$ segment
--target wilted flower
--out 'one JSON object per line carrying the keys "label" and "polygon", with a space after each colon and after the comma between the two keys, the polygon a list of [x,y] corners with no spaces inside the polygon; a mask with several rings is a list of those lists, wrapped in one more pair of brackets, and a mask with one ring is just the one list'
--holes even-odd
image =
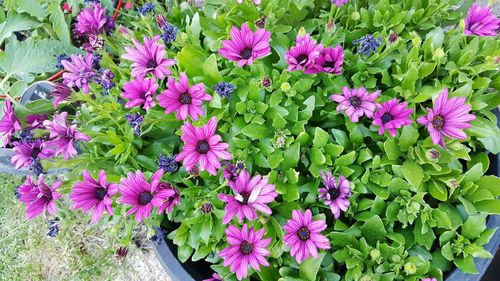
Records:
{"label": "wilted flower", "polygon": [[342,94],[336,94],[331,96],[331,100],[338,102],[337,111],[340,112],[344,112],[349,118],[351,122],[358,122],[360,117],[364,115],[369,118],[372,118],[375,110],[378,105],[375,101],[380,94],[380,90],[373,93],[369,93],[364,87],[357,89],[350,89],[346,87],[342,87]]}
{"label": "wilted flower", "polygon": [[124,91],[121,96],[129,100],[125,105],[126,108],[129,108],[141,106],[146,110],[147,110],[155,106],[154,97],[158,88],[158,84],[157,84],[155,79],[138,77],[136,79],[125,83],[123,87]]}
{"label": "wilted flower", "polygon": [[158,185],[158,190],[162,190],[167,189],[171,195],[164,201],[162,205],[158,207],[158,214],[162,214],[166,209],[168,213],[171,213],[174,207],[175,206],[180,204],[180,191],[172,186],[170,183],[162,182]]}
{"label": "wilted flower", "polygon": [[48,119],[49,114],[47,113],[43,113],[45,114],[35,114],[26,116],[26,121],[30,126],[33,129],[40,128],[44,128],[43,122]]}
{"label": "wilted flower", "polygon": [[155,6],[155,5],[151,3],[147,3],[142,6],[138,7],[137,8],[137,12],[143,15],[145,15],[153,11]]}
{"label": "wilted flower", "polygon": [[232,28],[230,33],[231,35],[231,40],[223,40],[223,47],[219,50],[219,54],[229,60],[236,61],[238,66],[250,65],[253,64],[254,60],[268,55],[272,52],[269,43],[271,33],[263,29],[259,29],[255,32],[251,31],[246,22],[241,26],[241,30],[234,26]]}
{"label": "wilted flower", "polygon": [[98,74],[97,80],[102,86],[106,91],[108,91],[112,88],[114,87],[114,81],[113,83],[114,73],[109,69],[103,69],[105,70],[101,70]]}
{"label": "wilted flower", "polygon": [[240,173],[244,168],[244,164],[241,162],[237,162],[236,165],[231,164],[229,161],[225,161],[222,163],[226,166],[225,167],[223,171],[223,177],[228,180],[228,186],[233,187]]}
{"label": "wilted flower", "polygon": [[50,131],[50,136],[51,140],[45,142],[44,146],[52,147],[56,148],[55,155],[62,154],[66,160],[73,156],[77,156],[77,152],[73,145],[76,140],[87,141],[91,140],[86,134],[76,131],[77,124],[69,125],[66,120],[67,112],[63,112],[59,114],[54,114],[52,121],[48,120],[43,122],[44,126]]}
{"label": "wilted flower", "polygon": [[390,133],[392,137],[396,137],[396,130],[404,126],[410,125],[413,121],[409,117],[412,113],[414,109],[409,109],[406,102],[398,103],[398,98],[393,99],[388,101],[381,104],[377,111],[373,115],[373,124],[380,127],[378,133],[383,136],[386,130]]}
{"label": "wilted flower", "polygon": [[273,86],[272,85],[272,82],[270,78],[266,76],[266,77],[263,78],[261,82],[261,85],[266,88],[269,87]]}
{"label": "wilted flower", "polygon": [[213,89],[219,96],[224,97],[229,99],[236,88],[236,86],[230,83],[226,82],[219,82],[215,87],[214,85]]}
{"label": "wilted flower", "polygon": [[389,36],[388,40],[391,44],[392,43],[396,42],[398,38],[398,34],[396,32],[392,32]]}
{"label": "wilted flower", "polygon": [[117,259],[122,260],[127,256],[128,252],[128,247],[120,246],[117,250],[115,255]]}
{"label": "wilted flower", "polygon": [[383,40],[380,38],[374,38],[372,34],[368,34],[358,39],[353,41],[353,44],[358,45],[358,53],[360,53],[366,55],[370,55],[371,52],[375,53]]}
{"label": "wilted flower", "polygon": [[464,34],[467,35],[490,36],[497,36],[500,25],[500,19],[496,17],[489,6],[481,7],[474,3],[471,7],[465,20],[465,27]]}
{"label": "wilted flower", "polygon": [[0,138],[5,148],[9,143],[10,145],[12,135],[17,131],[21,129],[21,125],[16,115],[11,103],[10,99],[6,98],[3,110],[3,115],[0,121],[0,132],[3,134]]}
{"label": "wilted flower", "polygon": [[289,71],[302,70],[306,70],[312,67],[321,53],[323,49],[323,45],[321,43],[319,44],[312,38],[309,33],[304,36],[297,35],[296,40],[296,45],[291,47],[285,54],[285,58],[289,65],[288,68]]}
{"label": "wilted flower", "polygon": [[426,156],[429,160],[433,161],[437,161],[441,155],[439,151],[433,148],[431,148],[426,152]]}
{"label": "wilted flower", "polygon": [[323,182],[325,187],[319,189],[320,194],[319,199],[324,200],[324,204],[329,205],[335,219],[339,219],[341,211],[347,211],[350,204],[348,199],[351,195],[351,190],[349,182],[344,176],[340,175],[337,183],[335,179],[330,172],[320,172]]}
{"label": "wilted flower", "polygon": [[267,15],[266,17],[265,15],[263,16],[258,20],[254,23],[256,27],[261,28],[265,28],[266,22]]}
{"label": "wilted flower", "polygon": [[28,175],[24,184],[20,186],[18,190],[21,195],[19,200],[26,204],[26,218],[30,220],[34,218],[46,210],[51,215],[55,215],[57,212],[57,207],[55,201],[61,197],[61,194],[55,191],[62,185],[62,182],[57,182],[50,187],[45,183],[43,179],[43,175],[38,176],[38,182],[33,181]]}

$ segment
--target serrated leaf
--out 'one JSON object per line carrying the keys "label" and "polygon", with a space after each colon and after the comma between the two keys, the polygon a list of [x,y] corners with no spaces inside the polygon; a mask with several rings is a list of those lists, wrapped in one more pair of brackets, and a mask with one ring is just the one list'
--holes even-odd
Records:
{"label": "serrated leaf", "polygon": [[68,25],[65,19],[64,14],[59,3],[57,2],[53,2],[48,6],[49,18],[52,24],[52,28],[53,28],[59,40],[66,44],[71,44],[71,39],[70,30]]}
{"label": "serrated leaf", "polygon": [[24,30],[28,30],[39,27],[43,23],[41,23],[35,18],[25,14],[19,14],[12,10],[8,14],[6,21],[0,24],[0,44],[7,38],[11,36],[13,32],[23,31]]}

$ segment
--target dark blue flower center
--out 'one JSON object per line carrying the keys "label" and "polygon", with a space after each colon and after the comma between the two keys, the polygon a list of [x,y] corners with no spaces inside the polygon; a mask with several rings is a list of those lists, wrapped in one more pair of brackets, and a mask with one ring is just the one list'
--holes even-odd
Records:
{"label": "dark blue flower center", "polygon": [[444,120],[441,116],[437,115],[436,115],[431,122],[434,128],[439,129],[441,129],[442,128],[444,124]]}
{"label": "dark blue flower center", "polygon": [[197,152],[201,154],[207,154],[210,148],[208,141],[204,140],[199,140],[196,146],[196,148]]}
{"label": "dark blue flower center", "polygon": [[381,120],[384,124],[392,120],[393,118],[391,114],[386,112],[387,113],[385,113],[381,116]]}
{"label": "dark blue flower center", "polygon": [[186,93],[182,93],[179,95],[179,99],[178,99],[180,103],[184,105],[189,104],[193,103],[192,102],[192,99],[189,93],[185,92]]}
{"label": "dark blue flower center", "polygon": [[107,194],[107,190],[105,188],[101,187],[99,187],[96,191],[96,198],[100,200],[103,200],[104,198]]}
{"label": "dark blue flower center", "polygon": [[309,57],[307,54],[302,54],[297,57],[297,62],[299,65],[303,65],[306,64],[307,61]]}
{"label": "dark blue flower center", "polygon": [[252,49],[250,48],[246,48],[242,51],[241,56],[242,58],[246,60],[250,59],[252,56]]}
{"label": "dark blue flower center", "polygon": [[327,61],[323,63],[322,67],[325,68],[335,68],[335,62],[333,61]]}
{"label": "dark blue flower center", "polygon": [[328,192],[330,196],[331,200],[333,200],[337,199],[340,195],[340,190],[337,188],[330,188]]}
{"label": "dark blue flower center", "polygon": [[311,234],[309,229],[307,227],[303,226],[297,232],[297,236],[303,241],[305,241],[309,239]]}
{"label": "dark blue flower center", "polygon": [[253,251],[253,246],[250,242],[246,241],[243,241],[240,245],[240,252],[246,255],[248,255],[252,253]]}
{"label": "dark blue flower center", "polygon": [[152,59],[147,63],[147,68],[156,68],[158,66],[156,60]]}
{"label": "dark blue flower center", "polygon": [[243,205],[244,205],[248,204],[248,200],[250,196],[250,194],[246,192],[244,192],[240,193],[240,194],[243,199],[244,200],[240,203]]}
{"label": "dark blue flower center", "polygon": [[153,196],[150,192],[146,191],[144,192],[142,192],[139,196],[139,203],[142,205],[146,205],[152,201]]}
{"label": "dark blue flower center", "polygon": [[362,102],[360,98],[356,96],[352,96],[354,97],[349,98],[349,103],[354,107],[358,107],[360,106]]}

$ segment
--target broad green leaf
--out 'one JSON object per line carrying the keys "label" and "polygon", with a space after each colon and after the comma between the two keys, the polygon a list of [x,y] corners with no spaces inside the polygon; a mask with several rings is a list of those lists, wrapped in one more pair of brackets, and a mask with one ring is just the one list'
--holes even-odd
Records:
{"label": "broad green leaf", "polygon": [[190,45],[188,45],[183,47],[181,51],[177,55],[176,60],[181,70],[186,72],[189,77],[202,76],[204,72],[203,71],[203,66],[206,59],[206,52],[202,48]]}
{"label": "broad green leaf", "polygon": [[482,247],[475,244],[471,244],[467,246],[464,248],[465,252],[471,255],[476,258],[491,258],[493,257],[491,253],[486,250]]}
{"label": "broad green leaf", "polygon": [[323,253],[318,253],[318,258],[309,257],[308,259],[301,263],[299,272],[302,279],[302,280],[315,281],[318,272],[324,257],[325,257],[326,253],[322,252]]}
{"label": "broad green leaf", "polygon": [[400,154],[399,146],[392,140],[391,139],[387,139],[384,143],[384,149],[389,160],[394,160],[398,158]]}
{"label": "broad green leaf", "polygon": [[403,163],[402,168],[403,174],[405,178],[414,188],[418,190],[422,182],[424,174],[422,167],[409,158],[408,160],[407,160]]}
{"label": "broad green leaf", "polygon": [[437,224],[438,227],[447,229],[451,229],[451,221],[448,215],[443,211],[439,209],[433,209],[432,212],[434,220],[436,220]]}
{"label": "broad green leaf", "polygon": [[210,84],[214,84],[214,85],[219,82],[222,81],[222,77],[220,74],[218,70],[217,63],[217,59],[214,53],[207,58],[203,64],[203,70],[206,83]]}
{"label": "broad green leaf", "polygon": [[285,169],[291,168],[296,166],[300,158],[300,144],[298,143],[293,143],[289,148],[285,150],[284,155],[284,160],[282,163],[282,168]]}
{"label": "broad green leaf", "polygon": [[32,16],[39,18],[45,18],[47,14],[46,8],[42,5],[36,0],[5,0],[3,4],[8,10],[14,10],[18,12],[25,12],[31,15]]}
{"label": "broad green leaf", "polygon": [[462,272],[470,274],[476,274],[478,273],[474,260],[472,256],[467,256],[466,258],[458,257],[453,260],[454,263]]}
{"label": "broad green leaf", "polygon": [[48,11],[50,15],[49,18],[52,24],[52,27],[57,35],[59,40],[66,44],[71,44],[71,39],[70,30],[68,25],[64,17],[64,14],[61,8],[61,5],[57,2],[52,2],[48,7]]}
{"label": "broad green leaf", "polygon": [[477,215],[473,215],[469,216],[462,227],[462,229],[461,234],[465,237],[472,240],[473,239],[478,238],[482,232],[486,229],[486,214],[475,214]]}
{"label": "broad green leaf", "polygon": [[249,137],[254,140],[259,139],[261,140],[266,138],[266,137],[270,136],[271,130],[266,127],[267,126],[256,124],[257,123],[253,123],[245,126],[241,131],[243,134]]}
{"label": "broad green leaf", "polygon": [[500,214],[500,200],[496,199],[489,199],[491,200],[486,200],[480,201],[475,203],[475,206],[478,211],[485,212],[489,214]]}
{"label": "broad green leaf", "polygon": [[193,248],[190,246],[186,244],[183,245],[178,247],[178,256],[179,260],[183,263],[187,261],[193,252]]}
{"label": "broad green leaf", "polygon": [[428,191],[432,196],[433,197],[443,202],[447,200],[448,196],[448,191],[446,187],[443,183],[434,181],[435,180],[430,180],[427,184]]}
{"label": "broad green leaf", "polygon": [[14,11],[16,10],[11,10],[8,15],[6,21],[0,24],[0,44],[7,38],[11,36],[13,32],[28,30],[35,28],[42,24],[35,18],[25,14],[19,14]]}
{"label": "broad green leaf", "polygon": [[329,137],[327,132],[322,129],[318,127],[316,127],[315,130],[313,142],[313,146],[316,147],[320,148],[326,145]]}
{"label": "broad green leaf", "polygon": [[360,228],[363,234],[363,238],[364,236],[370,244],[374,245],[379,241],[384,241],[387,232],[386,231],[383,223],[381,219],[378,215],[375,215],[365,222]]}

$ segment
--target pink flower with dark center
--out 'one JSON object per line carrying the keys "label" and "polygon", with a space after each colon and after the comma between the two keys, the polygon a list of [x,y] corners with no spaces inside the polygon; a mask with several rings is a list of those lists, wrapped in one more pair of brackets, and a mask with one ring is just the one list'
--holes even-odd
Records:
{"label": "pink flower with dark center", "polygon": [[160,36],[156,36],[151,39],[147,37],[144,37],[144,44],[139,43],[136,39],[132,39],[135,48],[127,46],[125,48],[126,53],[122,56],[124,59],[132,61],[132,69],[131,73],[133,77],[143,77],[149,73],[153,73],[153,75],[159,79],[162,79],[171,73],[167,67],[175,65],[176,61],[165,57],[166,52],[163,44],[158,43]]}
{"label": "pink flower with dark center", "polygon": [[170,183],[162,182],[158,185],[159,190],[165,189],[173,191],[173,194],[167,198],[162,205],[158,207],[158,214],[162,214],[166,209],[168,213],[171,213],[174,207],[175,206],[180,204],[180,194],[179,190],[173,187]]}
{"label": "pink flower with dark center", "polygon": [[271,33],[263,29],[258,29],[255,33],[251,31],[246,22],[241,26],[241,30],[234,26],[232,28],[230,33],[231,37],[231,40],[223,40],[223,47],[219,50],[219,54],[225,58],[232,61],[236,61],[238,66],[251,65],[256,59],[264,57],[271,53],[271,49],[269,44]]}
{"label": "pink flower with dark center", "polygon": [[456,97],[448,98],[448,89],[444,89],[437,98],[433,102],[434,107],[431,109],[427,108],[427,115],[421,116],[417,119],[417,122],[422,125],[426,125],[427,129],[434,144],[439,144],[444,148],[446,148],[444,137],[462,139],[466,139],[467,135],[461,130],[465,128],[470,128],[469,122],[477,118],[472,114],[467,113],[471,110],[471,105],[465,103],[465,97],[456,98]]}
{"label": "pink flower with dark center", "polygon": [[7,98],[4,105],[3,110],[3,115],[0,121],[0,132],[2,133],[0,139],[4,147],[11,143],[11,137],[16,131],[21,130],[21,125],[16,115],[11,103],[9,99]]}
{"label": "pink flower with dark center", "polygon": [[347,211],[347,210],[351,202],[347,199],[351,196],[351,190],[349,182],[344,176],[340,175],[337,184],[335,179],[330,172],[320,172],[323,182],[325,187],[319,189],[320,194],[319,199],[324,201],[324,204],[329,206],[335,219],[339,219],[341,211]]}
{"label": "pink flower with dark center", "polygon": [[234,226],[229,226],[225,232],[229,246],[220,252],[219,256],[224,259],[224,266],[229,266],[231,272],[235,272],[238,280],[245,278],[248,274],[248,266],[250,265],[255,271],[260,271],[260,265],[269,266],[269,264],[266,258],[271,253],[265,248],[271,243],[271,238],[263,238],[265,230],[264,227],[255,232],[254,228],[248,228],[247,224],[244,224],[241,230]]}
{"label": "pink flower with dark center", "polygon": [[342,74],[342,68],[344,55],[343,50],[341,46],[336,46],[338,47],[332,48],[333,47],[324,48],[312,66],[304,71],[305,74],[312,74],[322,72],[334,74]]}
{"label": "pink flower with dark center", "polygon": [[121,96],[129,100],[125,105],[126,108],[130,108],[139,106],[143,105],[143,109],[147,110],[154,107],[155,103],[153,98],[159,86],[157,84],[155,79],[138,77],[136,79],[126,83],[123,85],[124,91]]}
{"label": "pink flower with dark center", "polygon": [[44,147],[47,146],[47,147],[56,149],[55,154],[56,156],[62,154],[65,159],[68,159],[72,157],[77,155],[77,151],[74,147],[75,140],[88,141],[90,140],[89,136],[83,133],[76,131],[77,124],[69,125],[66,120],[67,112],[63,112],[59,114],[54,114],[52,121],[48,120],[44,120],[43,124],[50,132],[50,138],[52,139],[44,143]]}
{"label": "pink flower with dark center", "polygon": [[11,159],[11,163],[14,164],[16,169],[23,167],[29,167],[33,162],[37,158],[45,159],[50,158],[54,154],[54,150],[48,148],[43,146],[43,142],[39,139],[36,139],[30,142],[13,142],[14,147],[13,149],[15,153]]}
{"label": "pink flower with dark center", "polygon": [[320,55],[323,49],[323,45],[321,43],[319,44],[312,38],[309,33],[304,36],[297,35],[296,40],[296,45],[290,48],[285,54],[285,58],[289,65],[288,68],[289,71],[302,70],[306,70],[310,68],[315,64],[316,60]]}
{"label": "pink flower with dark center", "polygon": [[159,207],[170,197],[174,195],[174,191],[169,189],[157,189],[164,172],[161,168],[152,175],[150,183],[146,181],[144,175],[140,170],[135,173],[129,173],[127,178],[121,180],[118,188],[121,195],[116,202],[129,205],[133,207],[127,211],[126,215],[135,214],[136,221],[140,223],[144,219],[150,216],[154,207]]}
{"label": "pink flower with dark center", "polygon": [[306,210],[304,214],[299,210],[292,210],[292,219],[288,220],[287,224],[283,226],[286,233],[284,236],[284,243],[290,247],[290,252],[291,256],[295,257],[299,264],[306,260],[311,255],[316,259],[318,255],[317,249],[330,249],[329,241],[325,236],[321,235],[321,231],[325,230],[327,226],[325,222],[321,220],[315,221],[312,220],[312,214],[310,210]]}
{"label": "pink flower with dark center", "polygon": [[234,196],[230,196],[225,194],[219,194],[219,199],[227,204],[225,208],[225,215],[223,219],[223,224],[228,224],[236,215],[240,224],[245,217],[251,221],[257,219],[256,209],[257,210],[264,214],[271,215],[272,213],[271,209],[266,205],[273,201],[278,194],[275,191],[275,186],[268,183],[268,179],[256,174],[252,179],[246,170],[242,170],[232,187]]}
{"label": "pink flower with dark center", "polygon": [[468,16],[465,20],[465,27],[464,34],[467,35],[490,36],[497,36],[498,32],[500,29],[500,19],[496,17],[491,10],[490,6],[481,7],[474,3],[468,12]]}
{"label": "pink flower with dark center", "polygon": [[62,60],[61,63],[67,71],[63,73],[64,84],[71,88],[76,87],[79,89],[83,89],[83,93],[88,93],[90,89],[89,90],[89,85],[95,78],[97,74],[93,69],[93,63],[94,59],[93,55],[88,53],[84,58],[82,55],[71,55],[71,60]]}
{"label": "pink flower with dark center", "polygon": [[176,112],[176,116],[178,120],[186,120],[188,115],[194,120],[196,121],[200,115],[204,115],[205,113],[202,107],[202,101],[209,101],[213,98],[205,91],[205,85],[201,82],[190,87],[187,75],[184,73],[180,73],[179,82],[169,76],[168,81],[168,88],[160,94],[157,98],[159,105],[165,108],[165,113],[170,114],[168,113]]}
{"label": "pink flower with dark center", "polygon": [[57,207],[54,201],[61,197],[60,193],[56,192],[57,188],[61,187],[62,182],[58,182],[54,183],[51,187],[47,186],[43,179],[43,175],[40,175],[38,179],[38,183],[33,181],[28,175],[24,184],[20,186],[18,190],[21,196],[19,200],[26,204],[26,215],[27,219],[32,219],[34,218],[46,210],[50,215],[55,215],[57,212]]}
{"label": "pink flower with dark center", "polygon": [[399,103],[397,97],[381,104],[378,110],[374,113],[373,118],[373,124],[380,127],[379,128],[378,134],[383,135],[386,129],[394,138],[396,135],[396,130],[404,126],[410,125],[413,121],[408,117],[412,114],[413,110],[407,107],[407,102]]}
{"label": "pink flower with dark center", "polygon": [[81,208],[83,212],[92,212],[92,223],[96,223],[103,215],[105,210],[109,215],[113,215],[112,204],[113,203],[112,196],[118,192],[118,185],[114,183],[108,183],[105,170],[101,170],[98,175],[98,179],[96,180],[92,177],[88,170],[84,170],[82,174],[84,181],[76,183],[73,188],[70,197],[73,202],[72,208],[75,209]]}
{"label": "pink flower with dark center", "polygon": [[217,121],[216,117],[212,117],[207,124],[201,127],[194,127],[190,122],[186,123],[181,127],[182,133],[181,139],[184,143],[183,150],[177,155],[176,160],[178,162],[182,160],[187,171],[191,171],[196,164],[199,164],[199,169],[202,171],[206,170],[212,175],[216,175],[218,170],[221,166],[219,159],[228,160],[232,158],[231,154],[227,150],[229,146],[227,143],[221,142],[221,136],[215,133],[217,126]]}
{"label": "pink flower with dark center", "polygon": [[56,83],[54,88],[52,89],[51,94],[51,95],[54,100],[54,109],[57,109],[59,103],[67,100],[71,97],[72,91],[72,89],[66,85],[62,83]]}
{"label": "pink flower with dark center", "polygon": [[105,16],[105,11],[99,4],[95,4],[89,6],[79,13],[76,19],[75,29],[73,30],[76,35],[81,36],[96,35],[103,32],[105,24],[107,20]]}
{"label": "pink flower with dark center", "polygon": [[357,89],[350,89],[346,87],[342,87],[342,94],[336,94],[331,96],[331,100],[338,102],[337,111],[340,112],[344,112],[349,118],[351,122],[358,122],[360,117],[365,116],[371,119],[375,110],[379,105],[375,101],[380,94],[380,90],[373,93],[369,93],[364,87]]}

